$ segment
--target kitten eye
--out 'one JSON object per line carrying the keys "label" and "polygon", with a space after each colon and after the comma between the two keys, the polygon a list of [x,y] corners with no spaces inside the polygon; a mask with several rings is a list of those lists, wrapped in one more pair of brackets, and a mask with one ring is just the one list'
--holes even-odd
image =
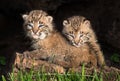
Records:
{"label": "kitten eye", "polygon": [[33,25],[31,24],[27,24],[27,29],[32,29]]}
{"label": "kitten eye", "polygon": [[82,34],[78,35],[81,37],[84,35]]}
{"label": "kitten eye", "polygon": [[75,35],[71,34],[68,36],[71,37],[73,39],[75,37],[73,36]]}
{"label": "kitten eye", "polygon": [[62,33],[67,36],[68,35],[70,34],[67,33]]}
{"label": "kitten eye", "polygon": [[44,27],[44,25],[43,24],[39,24],[39,27]]}

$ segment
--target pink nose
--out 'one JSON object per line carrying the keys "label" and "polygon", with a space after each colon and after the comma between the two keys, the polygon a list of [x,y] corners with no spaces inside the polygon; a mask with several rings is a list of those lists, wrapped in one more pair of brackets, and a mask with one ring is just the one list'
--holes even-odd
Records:
{"label": "pink nose", "polygon": [[33,32],[35,35],[38,31],[39,30],[33,30]]}
{"label": "pink nose", "polygon": [[79,42],[74,42],[75,45],[79,45]]}

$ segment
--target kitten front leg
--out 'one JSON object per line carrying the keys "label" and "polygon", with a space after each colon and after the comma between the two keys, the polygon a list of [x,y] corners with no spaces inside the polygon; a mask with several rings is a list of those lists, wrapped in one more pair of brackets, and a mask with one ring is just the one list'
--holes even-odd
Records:
{"label": "kitten front leg", "polygon": [[98,46],[97,42],[89,42],[88,44],[91,52],[96,55],[98,63],[98,65],[102,67],[103,65],[104,67],[105,63],[104,57],[99,45]]}

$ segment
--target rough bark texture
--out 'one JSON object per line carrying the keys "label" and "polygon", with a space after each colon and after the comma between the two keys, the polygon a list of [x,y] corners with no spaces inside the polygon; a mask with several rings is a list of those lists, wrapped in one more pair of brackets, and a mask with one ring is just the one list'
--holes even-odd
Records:
{"label": "rough bark texture", "polygon": [[[40,59],[43,54],[44,56],[44,53],[41,54],[40,50],[38,54],[38,50],[35,50],[30,52],[28,51],[24,52],[23,54],[17,53],[16,54],[16,58],[14,64],[14,73],[16,73],[20,71],[28,71],[29,73],[30,69],[31,69],[35,71],[39,71],[49,73],[57,73],[55,72],[63,74],[67,72],[76,72],[80,73],[82,72],[82,68],[81,66],[76,68],[72,68],[68,69],[63,67],[61,62],[61,65],[59,65],[52,63],[52,62],[39,59],[39,57]],[[98,74],[98,75],[102,72],[103,77],[103,81],[113,81],[117,79],[118,78],[118,74],[120,74],[120,70],[116,68],[112,67],[109,67],[107,66],[103,68],[95,68],[97,69],[93,68],[89,68],[85,67],[85,74],[89,76],[90,75],[94,74],[95,70]]]}

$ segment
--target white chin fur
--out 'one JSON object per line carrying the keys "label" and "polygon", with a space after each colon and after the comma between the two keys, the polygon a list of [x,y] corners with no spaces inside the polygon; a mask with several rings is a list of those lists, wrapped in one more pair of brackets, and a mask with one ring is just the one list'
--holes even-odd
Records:
{"label": "white chin fur", "polygon": [[78,45],[72,44],[76,47],[80,47],[80,45]]}
{"label": "white chin fur", "polygon": [[80,43],[77,45],[73,43],[74,46],[76,47],[80,47],[82,45]]}
{"label": "white chin fur", "polygon": [[44,39],[46,36],[46,34],[42,32],[41,31],[41,36],[40,34],[39,39]]}
{"label": "white chin fur", "polygon": [[38,35],[34,35],[33,38],[35,39],[39,39],[39,36]]}
{"label": "white chin fur", "polygon": [[46,38],[46,34],[42,32],[41,33],[40,35],[36,35],[36,34],[32,36],[34,40],[35,39],[45,39]]}

